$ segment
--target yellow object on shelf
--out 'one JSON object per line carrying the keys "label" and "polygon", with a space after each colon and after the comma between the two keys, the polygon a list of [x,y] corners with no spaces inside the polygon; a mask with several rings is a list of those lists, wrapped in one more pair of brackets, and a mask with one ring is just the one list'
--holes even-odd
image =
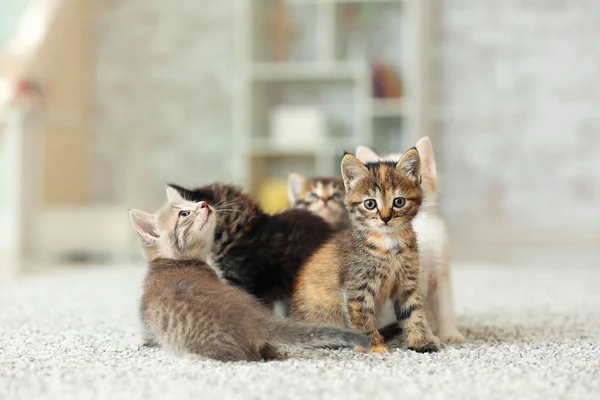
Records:
{"label": "yellow object on shelf", "polygon": [[266,179],[261,182],[258,188],[258,200],[266,212],[271,213],[283,212],[288,207],[287,186],[287,181],[283,179],[270,178],[272,179]]}

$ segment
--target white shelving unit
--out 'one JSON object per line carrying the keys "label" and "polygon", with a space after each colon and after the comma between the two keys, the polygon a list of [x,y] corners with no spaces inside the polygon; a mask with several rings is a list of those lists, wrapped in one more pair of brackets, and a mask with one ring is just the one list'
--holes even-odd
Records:
{"label": "white shelving unit", "polygon": [[[235,21],[235,56],[239,70],[236,74],[234,113],[233,173],[236,181],[255,194],[261,180],[274,174],[282,177],[291,171],[277,165],[294,165],[293,161],[302,160],[314,175],[339,175],[339,161],[344,151],[353,151],[358,144],[372,146],[381,151],[399,152],[410,146],[420,137],[428,134],[424,73],[427,69],[425,53],[427,36],[425,32],[428,0],[287,0],[286,4],[294,11],[299,10],[312,16],[310,28],[301,33],[314,38],[310,57],[282,62],[270,61],[265,49],[269,33],[265,18],[277,0],[236,0]],[[340,6],[387,8],[401,14],[401,25],[392,27],[394,34],[385,39],[399,44],[399,70],[403,97],[396,99],[373,98],[371,62],[368,58],[349,57],[341,52],[344,33],[339,19]],[[348,105],[342,134],[333,134],[316,146],[298,148],[275,145],[269,138],[269,116],[272,108],[282,103],[283,92],[294,88],[305,89],[323,93],[332,88],[347,94],[341,97]],[[395,143],[401,143],[400,148],[392,147],[385,139],[385,135],[393,137]],[[321,103],[306,104],[325,108]]]}

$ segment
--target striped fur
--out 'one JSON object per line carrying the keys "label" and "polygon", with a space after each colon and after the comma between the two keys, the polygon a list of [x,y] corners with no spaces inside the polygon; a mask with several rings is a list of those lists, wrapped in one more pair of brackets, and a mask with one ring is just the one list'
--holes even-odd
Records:
{"label": "striped fur", "polygon": [[[455,323],[451,277],[450,245],[444,221],[437,211],[438,178],[434,153],[432,144],[428,137],[423,137],[417,142],[416,146],[419,152],[422,165],[422,186],[424,194],[423,203],[418,214],[413,221],[413,226],[419,243],[420,263],[420,293],[425,302],[431,327],[443,343],[460,343],[464,341],[464,337],[457,328]],[[370,149],[360,145],[356,151],[357,158],[363,162],[374,162],[382,160],[396,161],[403,157],[401,153],[380,157]],[[388,320],[392,318],[392,313],[388,311]]]}
{"label": "striped fur", "polygon": [[430,330],[418,290],[419,258],[417,241],[411,223],[419,210],[422,199],[419,153],[413,148],[407,152],[399,162],[375,162],[364,165],[353,155],[347,154],[342,161],[342,174],[346,191],[345,204],[348,210],[350,224],[348,228],[338,233],[315,253],[301,268],[293,294],[292,317],[301,320],[350,327],[367,335],[376,351],[385,352],[384,339],[378,328],[381,310],[386,301],[391,300],[394,306],[397,323],[407,333],[407,348],[422,352],[439,351],[439,343]]}

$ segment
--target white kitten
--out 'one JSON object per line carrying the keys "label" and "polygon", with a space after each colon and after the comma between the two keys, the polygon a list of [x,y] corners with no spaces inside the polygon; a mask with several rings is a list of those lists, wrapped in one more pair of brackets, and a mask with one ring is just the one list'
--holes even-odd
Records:
{"label": "white kitten", "polygon": [[[435,334],[445,343],[460,343],[464,341],[464,337],[455,326],[450,270],[450,247],[444,222],[437,214],[436,205],[437,189],[437,174],[433,148],[428,136],[417,141],[416,147],[420,155],[422,167],[422,186],[424,193],[424,200],[419,213],[413,221],[413,226],[418,238],[420,257],[420,289],[422,298],[426,300],[430,323]],[[398,161],[403,154],[392,154],[380,157],[368,147],[360,146],[356,148],[356,157],[364,163],[385,160]]]}

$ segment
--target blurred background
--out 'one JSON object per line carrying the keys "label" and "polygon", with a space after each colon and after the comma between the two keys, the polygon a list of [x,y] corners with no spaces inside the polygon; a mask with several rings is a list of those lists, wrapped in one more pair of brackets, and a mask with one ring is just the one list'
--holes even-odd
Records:
{"label": "blurred background", "polygon": [[337,175],[342,154],[364,144],[381,153],[404,151],[424,135],[433,139],[441,181],[440,212],[448,223],[456,261],[568,267],[583,264],[597,266],[600,256],[600,111],[600,3],[596,0],[201,0],[2,0],[0,7],[0,239],[0,273],[38,271],[54,263],[123,262],[139,256],[137,240],[128,222],[127,207],[153,211],[165,201],[164,188],[167,182],[196,186],[220,180],[245,186],[270,212],[286,208],[286,175],[293,171],[308,175]]}

